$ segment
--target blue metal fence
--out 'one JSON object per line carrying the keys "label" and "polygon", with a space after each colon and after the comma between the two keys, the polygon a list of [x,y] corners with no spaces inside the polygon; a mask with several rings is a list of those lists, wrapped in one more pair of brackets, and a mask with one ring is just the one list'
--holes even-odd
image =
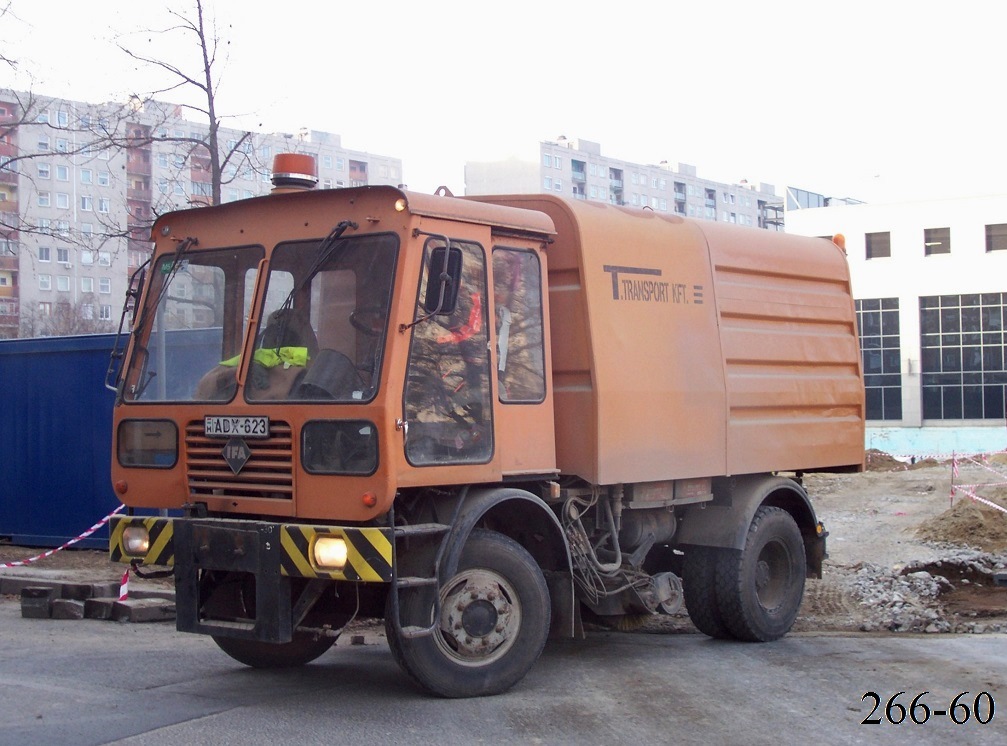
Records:
{"label": "blue metal fence", "polygon": [[[111,486],[110,461],[111,429],[114,394],[103,386],[114,335],[93,335],[0,341],[0,529],[0,540],[30,546],[57,546],[77,536],[120,505]],[[107,547],[107,526],[77,546]]]}

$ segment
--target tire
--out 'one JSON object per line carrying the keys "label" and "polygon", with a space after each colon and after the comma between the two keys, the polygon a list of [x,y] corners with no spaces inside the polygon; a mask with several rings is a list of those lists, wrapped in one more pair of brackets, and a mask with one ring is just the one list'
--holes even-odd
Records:
{"label": "tire", "polygon": [[802,601],[806,571],[806,558],[802,536],[794,519],[780,507],[763,506],[756,513],[749,528],[744,550],[723,552],[717,564],[716,594],[724,625],[739,640],[764,642],[779,639],[789,632],[795,621]]}
{"label": "tire", "polygon": [[[286,643],[272,643],[255,640],[217,636],[211,636],[220,649],[235,660],[253,668],[282,668],[302,666],[316,659],[333,646],[336,637],[319,637],[295,632],[293,641]],[[215,578],[216,586],[205,608],[213,618],[249,619],[248,609],[255,606],[253,586],[243,581],[239,576],[225,574]]]}
{"label": "tire", "polygon": [[[524,677],[541,654],[550,629],[550,598],[542,572],[530,554],[517,542],[499,533],[478,529],[472,531],[461,555],[457,573],[439,588],[441,615],[432,634],[413,638],[400,637],[390,613],[386,615],[385,625],[389,645],[399,666],[424,689],[443,697],[458,698],[499,694],[509,689]],[[406,591],[400,595],[402,625],[427,626],[433,619],[433,593]]]}
{"label": "tire", "polygon": [[682,568],[684,599],[689,616],[694,625],[703,633],[715,639],[726,639],[732,637],[723,621],[716,593],[716,569],[721,551],[712,547],[692,546],[686,550]]}
{"label": "tire", "polygon": [[268,669],[295,667],[304,665],[316,659],[332,647],[336,638],[322,637],[315,639],[309,636],[297,637],[289,643],[271,643],[253,640],[213,636],[214,642],[230,657],[250,667]]}

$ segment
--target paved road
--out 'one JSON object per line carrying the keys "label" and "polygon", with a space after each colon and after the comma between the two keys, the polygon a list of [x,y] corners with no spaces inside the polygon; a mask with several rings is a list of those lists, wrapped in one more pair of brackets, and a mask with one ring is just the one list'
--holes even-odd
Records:
{"label": "paved road", "polygon": [[[231,661],[206,637],[177,634],[172,625],[21,619],[18,601],[0,599],[0,743],[48,746],[60,744],[190,744],[339,743],[463,744],[480,743],[612,744],[696,743],[709,744],[849,743],[1000,744],[1007,742],[1007,636],[793,636],[769,645],[717,642],[696,634],[631,634],[592,632],[585,641],[551,644],[540,662],[515,690],[495,698],[449,701],[422,695],[400,674],[381,638],[369,634],[363,647],[342,642],[313,665],[290,672],[253,671]],[[954,725],[947,717],[932,716],[926,724],[860,725],[874,704],[862,700],[867,691],[877,692],[884,702],[901,690],[909,692],[897,701],[908,705],[914,695],[929,689],[923,701],[933,709],[945,707],[957,693],[968,689],[970,709],[976,693],[986,690],[1001,709],[989,724]]]}

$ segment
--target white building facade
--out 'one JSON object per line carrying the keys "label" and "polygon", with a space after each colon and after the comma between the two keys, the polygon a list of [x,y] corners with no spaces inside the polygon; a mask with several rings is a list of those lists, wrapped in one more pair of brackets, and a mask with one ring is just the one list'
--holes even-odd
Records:
{"label": "white building facade", "polygon": [[947,456],[954,453],[992,452],[1007,449],[1007,348],[1003,331],[1007,320],[1007,199],[1006,195],[884,205],[867,204],[789,211],[786,216],[787,231],[803,235],[845,237],[860,330],[868,420],[867,446],[904,456]]}
{"label": "white building facade", "polygon": [[638,164],[602,155],[600,144],[588,141],[560,139],[538,143],[536,152],[497,161],[469,162],[465,165],[465,195],[550,193],[570,198],[597,201],[701,219],[715,220],[775,230],[782,229],[783,201],[771,184],[728,184],[698,177],[695,166],[679,163],[675,169],[667,161],[656,165]]}
{"label": "white building facade", "polygon": [[[212,202],[209,151],[198,143],[207,139],[208,123],[185,120],[182,107],[156,102],[134,108],[118,104],[91,104],[0,89],[0,337],[115,331],[130,275],[150,254],[149,227],[158,214]],[[304,129],[298,133],[255,134],[221,128],[218,149],[224,155],[234,152],[222,171],[221,203],[267,194],[271,187],[272,157],[281,152],[299,152],[315,155],[320,189],[376,184],[397,186],[403,182],[401,159],[343,148],[339,134]]]}

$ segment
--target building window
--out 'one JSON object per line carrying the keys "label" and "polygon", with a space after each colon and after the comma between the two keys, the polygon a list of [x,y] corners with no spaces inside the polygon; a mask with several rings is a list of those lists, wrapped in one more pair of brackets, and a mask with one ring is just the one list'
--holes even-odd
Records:
{"label": "building window", "polygon": [[1007,381],[1007,367],[1005,363],[1003,327],[1007,294],[985,293],[981,294],[930,296],[920,297],[922,415],[924,419],[947,420],[973,419],[1002,420],[1005,416],[1004,386]]}
{"label": "building window", "polygon": [[902,390],[899,309],[898,298],[856,300],[856,309],[865,386],[866,416],[867,420],[902,420]]}
{"label": "building window", "polygon": [[39,207],[47,207],[51,206],[51,194],[47,191],[42,191],[37,193],[37,203]]}
{"label": "building window", "polygon": [[91,169],[82,169],[80,173],[80,180],[82,184],[92,184],[93,173]]}
{"label": "building window", "polygon": [[40,262],[51,262],[51,249],[48,247],[38,247],[38,257]]}
{"label": "building window", "polygon": [[80,253],[80,263],[83,265],[92,265],[94,260],[93,259],[93,251],[84,249]]}
{"label": "building window", "polygon": [[94,293],[94,287],[93,278],[89,277],[81,277],[81,291],[84,293]]}
{"label": "building window", "polygon": [[98,262],[99,266],[110,266],[111,262],[111,257],[110,252],[104,251],[98,251]]}
{"label": "building window", "polygon": [[886,258],[891,256],[891,249],[890,232],[878,232],[876,233],[868,233],[865,235],[866,245],[866,259]]}
{"label": "building window", "polygon": [[111,292],[110,278],[106,277],[100,277],[99,280],[99,293],[106,294],[112,293]]}
{"label": "building window", "polygon": [[950,254],[950,228],[944,228],[936,228],[924,229],[924,252],[926,256],[937,254]]}
{"label": "building window", "polygon": [[51,175],[50,165],[46,163],[37,163],[37,172],[38,178],[43,179],[49,179]]}
{"label": "building window", "polygon": [[57,276],[57,290],[63,292],[69,292],[70,286],[69,277],[65,275]]}
{"label": "building window", "polygon": [[104,305],[100,305],[99,314],[99,319],[103,321],[110,321],[112,317],[111,314],[111,305],[102,304]]}
{"label": "building window", "polygon": [[985,225],[986,235],[986,252],[1001,250],[1007,250],[1007,224]]}
{"label": "building window", "polygon": [[50,148],[50,140],[48,136],[40,135],[38,139],[37,145],[37,149],[41,152],[47,152]]}
{"label": "building window", "polygon": [[56,193],[56,204],[57,208],[64,209],[69,209],[70,202],[68,193]]}
{"label": "building window", "polygon": [[98,180],[97,182],[99,186],[109,186],[110,182],[110,176],[109,172],[105,171],[98,171]]}
{"label": "building window", "polygon": [[51,290],[51,275],[47,274],[40,274],[38,277],[39,290],[45,290],[43,291]]}
{"label": "building window", "polygon": [[93,207],[92,204],[92,200],[91,196],[87,195],[81,195],[80,202],[80,209],[83,211],[92,211]]}
{"label": "building window", "polygon": [[92,320],[94,316],[94,308],[93,304],[82,304],[81,309],[81,315],[83,319],[88,320]]}
{"label": "building window", "polygon": [[99,198],[98,205],[98,213],[109,213],[109,199],[103,197]]}
{"label": "building window", "polygon": [[41,302],[38,304],[38,308],[40,315],[45,316],[51,316],[51,302]]}

